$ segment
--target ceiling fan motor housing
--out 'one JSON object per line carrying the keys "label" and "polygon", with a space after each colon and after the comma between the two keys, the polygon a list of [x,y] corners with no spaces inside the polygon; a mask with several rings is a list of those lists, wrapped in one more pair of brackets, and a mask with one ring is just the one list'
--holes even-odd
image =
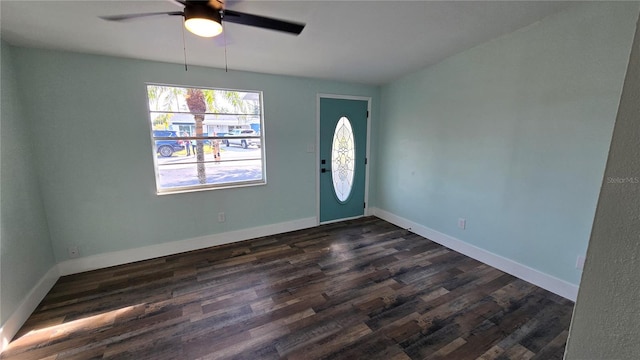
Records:
{"label": "ceiling fan motor housing", "polygon": [[220,24],[221,22],[221,15],[219,11],[209,6],[206,1],[201,3],[189,3],[184,9],[184,16],[186,21],[193,18],[202,18],[212,20]]}

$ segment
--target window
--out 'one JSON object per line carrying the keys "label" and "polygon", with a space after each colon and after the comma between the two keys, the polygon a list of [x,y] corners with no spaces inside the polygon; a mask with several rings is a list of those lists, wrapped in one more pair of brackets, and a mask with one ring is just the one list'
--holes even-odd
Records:
{"label": "window", "polygon": [[195,134],[195,126],[193,125],[178,125],[178,132],[181,134],[186,133],[190,136],[194,134]]}
{"label": "window", "polygon": [[180,87],[149,84],[147,88],[149,114],[155,169],[157,193],[161,194],[239,186],[257,185],[266,183],[265,173],[262,98],[261,92],[252,91]]}

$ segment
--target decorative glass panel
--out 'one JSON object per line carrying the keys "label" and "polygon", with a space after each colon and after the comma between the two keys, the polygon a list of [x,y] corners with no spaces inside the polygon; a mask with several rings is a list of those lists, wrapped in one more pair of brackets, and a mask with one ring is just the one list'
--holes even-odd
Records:
{"label": "decorative glass panel", "polygon": [[335,129],[332,146],[332,177],[334,190],[336,195],[340,202],[345,202],[351,193],[354,176],[355,164],[355,146],[352,128],[350,121],[345,117],[341,117],[338,122]]}

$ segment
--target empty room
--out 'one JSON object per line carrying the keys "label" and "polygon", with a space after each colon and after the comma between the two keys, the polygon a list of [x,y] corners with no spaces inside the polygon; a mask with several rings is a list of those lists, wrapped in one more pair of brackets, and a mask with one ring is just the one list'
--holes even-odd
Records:
{"label": "empty room", "polygon": [[638,306],[640,263],[640,1],[259,1],[255,0],[45,1],[1,0],[0,7],[1,62],[0,95],[0,359],[637,359],[640,355],[640,312]]}

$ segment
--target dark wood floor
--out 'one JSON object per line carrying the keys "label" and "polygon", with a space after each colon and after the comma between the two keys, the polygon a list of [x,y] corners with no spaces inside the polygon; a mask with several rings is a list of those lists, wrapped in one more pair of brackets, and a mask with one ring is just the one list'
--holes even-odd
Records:
{"label": "dark wood floor", "polygon": [[59,280],[2,355],[2,359],[274,359],[278,358],[297,359],[562,359],[573,305],[569,301],[381,220],[370,217],[305,230],[64,277]]}

